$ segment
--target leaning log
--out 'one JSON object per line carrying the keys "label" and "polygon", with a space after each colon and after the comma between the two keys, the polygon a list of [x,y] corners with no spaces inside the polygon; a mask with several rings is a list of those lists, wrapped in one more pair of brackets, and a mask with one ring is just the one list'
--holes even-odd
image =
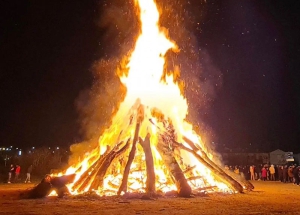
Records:
{"label": "leaning log", "polygon": [[113,160],[114,160],[124,153],[129,147],[130,143],[130,138],[129,138],[126,143],[121,149],[117,150],[112,150],[107,156],[102,163],[101,167],[99,168],[95,178],[89,189],[90,191],[95,190],[99,189],[98,188],[103,186],[103,180],[105,175]]}
{"label": "leaning log", "polygon": [[183,136],[183,140],[195,151],[199,151],[201,153],[201,157],[207,162],[213,166],[213,167],[219,171],[223,171],[232,178],[239,183],[246,189],[249,190],[253,190],[254,188],[253,184],[251,183],[247,180],[239,175],[236,174],[230,171],[226,171],[226,170],[221,168],[210,159],[205,151],[198,145],[197,145],[187,137]]}
{"label": "leaning log", "polygon": [[71,174],[73,175],[66,175],[59,177],[51,177],[50,175],[46,175],[46,177],[37,185],[31,189],[26,191],[25,192],[21,194],[21,198],[34,199],[39,198],[43,198],[47,196],[54,190],[55,190],[59,197],[64,197],[62,196],[69,193],[68,189],[66,185],[73,182],[75,178],[76,174]]}
{"label": "leaning log", "polygon": [[187,181],[179,165],[174,156],[174,152],[173,151],[169,146],[169,144],[168,139],[164,138],[163,135],[159,135],[159,141],[157,145],[157,148],[162,158],[171,174],[177,188],[178,195],[181,197],[190,197],[192,192],[192,190]]}
{"label": "leaning log", "polygon": [[144,110],[142,105],[141,104],[138,108],[137,120],[136,125],[134,137],[131,150],[125,167],[121,184],[119,189],[117,193],[119,195],[123,192],[127,193],[127,188],[128,178],[130,170],[131,165],[134,159],[136,152],[136,146],[139,136],[139,132],[141,124],[144,118]]}
{"label": "leaning log", "polygon": [[112,150],[108,152],[109,148],[106,151],[99,159],[96,164],[95,168],[93,168],[91,172],[88,171],[84,172],[89,174],[85,177],[85,178],[83,183],[81,184],[77,190],[78,192],[82,192],[86,190],[87,187],[90,187],[91,183],[93,183],[94,180],[97,174],[105,161],[110,158],[111,154],[115,151],[119,149],[120,145],[124,144],[121,142],[117,144]]}
{"label": "leaning log", "polygon": [[215,168],[214,165],[210,165],[212,164],[201,157],[197,152],[186,147],[182,144],[178,143],[175,141],[173,141],[174,146],[177,147],[178,147],[187,151],[194,155],[195,158],[207,168],[214,173],[218,180],[224,183],[230,187],[233,190],[237,191],[241,193],[243,192],[243,187],[235,180],[227,174],[221,169],[219,168]]}
{"label": "leaning log", "polygon": [[91,181],[94,177],[101,165],[104,159],[109,152],[109,147],[107,147],[107,148],[103,155],[100,156],[97,161],[94,162],[81,176],[74,184],[72,187],[72,190],[77,190],[83,187],[86,187]]}
{"label": "leaning log", "polygon": [[244,188],[245,189],[249,191],[253,190],[255,188],[253,184],[249,181],[247,180],[242,176],[236,173],[229,170],[225,170],[227,169],[223,170],[230,176],[241,184]]}
{"label": "leaning log", "polygon": [[150,195],[154,194],[156,190],[155,189],[155,179],[154,162],[152,152],[150,144],[150,134],[148,133],[145,139],[146,140],[139,139],[139,143],[140,143],[143,149],[145,154],[146,168],[147,175],[146,184],[146,193]]}
{"label": "leaning log", "polygon": [[66,175],[59,177],[52,177],[50,181],[51,184],[53,189],[55,190],[58,196],[59,197],[63,197],[64,195],[68,195],[70,194],[69,190],[66,185],[71,183],[75,180],[76,174],[72,174],[70,175]]}

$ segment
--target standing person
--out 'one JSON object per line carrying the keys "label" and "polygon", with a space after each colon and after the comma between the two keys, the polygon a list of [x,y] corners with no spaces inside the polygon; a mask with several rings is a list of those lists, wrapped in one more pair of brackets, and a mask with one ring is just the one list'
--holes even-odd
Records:
{"label": "standing person", "polygon": [[283,168],[283,182],[286,183],[288,182],[288,168],[286,164]]}
{"label": "standing person", "polygon": [[27,170],[26,176],[27,175],[25,182],[26,183],[31,183],[30,178],[31,180],[31,177],[32,167],[33,169],[32,165],[30,165]]}
{"label": "standing person", "polygon": [[274,165],[271,165],[270,169],[269,167],[270,175],[270,179],[271,181],[275,181],[275,170]]}
{"label": "standing person", "polygon": [[262,180],[265,181],[266,181],[267,177],[267,170],[264,166],[261,171],[262,171]]}
{"label": "standing person", "polygon": [[8,179],[8,183],[11,183],[12,176],[13,172],[14,174],[15,168],[13,164],[11,164],[8,175],[9,176]]}
{"label": "standing person", "polygon": [[240,170],[239,170],[238,166],[235,166],[234,172],[237,174],[240,174]]}
{"label": "standing person", "polygon": [[295,184],[299,186],[299,169],[300,167],[295,166],[293,169],[294,183]]}
{"label": "standing person", "polygon": [[255,175],[255,179],[260,180],[261,178],[261,169],[262,171],[261,165],[257,166],[254,166]]}
{"label": "standing person", "polygon": [[278,180],[282,182],[283,182],[283,167],[281,164],[278,168]]}
{"label": "standing person", "polygon": [[15,176],[15,182],[17,182],[18,181],[21,168],[19,165],[16,165]]}
{"label": "standing person", "polygon": [[255,180],[255,173],[254,172],[255,170],[253,165],[251,165],[250,168],[250,180]]}
{"label": "standing person", "polygon": [[293,170],[294,166],[289,166],[288,170],[288,174],[289,182],[293,182],[294,177],[293,172]]}
{"label": "standing person", "polygon": [[270,178],[270,173],[269,168],[266,164],[265,167],[267,171],[267,179],[269,182]]}

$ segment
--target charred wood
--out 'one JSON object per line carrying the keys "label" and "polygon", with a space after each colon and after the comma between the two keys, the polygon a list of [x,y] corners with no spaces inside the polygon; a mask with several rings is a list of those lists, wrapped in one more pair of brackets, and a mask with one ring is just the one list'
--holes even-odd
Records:
{"label": "charred wood", "polygon": [[26,191],[25,192],[21,194],[21,198],[30,198],[28,199],[42,198],[48,196],[54,189],[60,198],[64,195],[69,193],[68,189],[67,189],[66,185],[73,182],[75,178],[76,174],[71,174],[73,175],[67,175],[59,177],[52,177],[48,174],[40,183],[30,190]]}

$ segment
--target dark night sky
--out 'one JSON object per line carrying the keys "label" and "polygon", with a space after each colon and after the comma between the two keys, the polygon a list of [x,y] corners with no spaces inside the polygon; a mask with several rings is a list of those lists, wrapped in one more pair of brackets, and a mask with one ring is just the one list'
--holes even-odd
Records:
{"label": "dark night sky", "polygon": [[[278,148],[300,152],[300,86],[299,82],[300,54],[300,16],[297,1],[246,0],[242,1],[230,0],[208,0],[203,9],[206,15],[198,19],[201,31],[195,29],[194,35],[198,38],[199,47],[206,50],[215,65],[223,74],[223,86],[217,93],[211,108],[211,113],[205,120],[215,133],[215,141],[221,146],[225,145],[230,148],[248,148],[252,151],[257,149],[268,151]],[[11,0],[1,4],[0,35],[0,96],[1,100],[0,115],[0,145],[31,146],[53,145],[65,146],[80,140],[78,116],[75,106],[75,101],[82,90],[89,89],[93,81],[93,76],[90,70],[92,63],[107,54],[101,51],[101,40],[105,33],[96,23],[100,16],[100,2],[95,0],[85,1],[25,1]],[[194,4],[198,1],[190,1]]]}

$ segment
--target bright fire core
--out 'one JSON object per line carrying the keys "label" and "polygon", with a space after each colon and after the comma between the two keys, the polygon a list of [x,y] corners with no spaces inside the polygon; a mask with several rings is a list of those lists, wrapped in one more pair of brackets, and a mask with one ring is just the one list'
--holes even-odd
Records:
{"label": "bright fire core", "polygon": [[[176,142],[181,143],[186,147],[193,150],[185,141],[185,137],[192,141],[197,147],[203,149],[196,152],[201,157],[203,152],[207,153],[199,135],[194,132],[192,125],[185,121],[188,111],[188,105],[172,75],[163,77],[165,61],[165,54],[169,51],[177,51],[177,47],[174,41],[170,40],[167,36],[167,31],[159,26],[159,12],[154,0],[135,0],[136,6],[139,6],[139,14],[141,25],[140,35],[138,37],[134,49],[129,58],[126,67],[129,71],[120,77],[121,82],[127,87],[127,93],[125,99],[121,104],[118,111],[112,121],[112,125],[103,133],[99,139],[99,147],[95,149],[86,156],[84,160],[66,170],[63,174],[70,174],[75,173],[76,177],[74,183],[67,185],[72,194],[76,194],[91,191],[91,185],[96,176],[89,173],[94,178],[84,185],[79,186],[78,182],[86,171],[102,156],[109,150],[113,150],[116,145],[122,141],[126,142],[129,138],[133,139],[136,131],[136,122],[139,121],[140,125],[138,136],[143,140],[148,135],[150,135],[151,150],[154,162],[155,182],[155,190],[164,193],[173,190],[177,190],[176,181],[165,164],[165,161],[157,147],[160,143],[158,134],[164,126],[154,110],[157,110],[163,118],[171,121],[176,135]],[[214,187],[214,191],[233,191],[224,181],[218,180],[212,171],[196,159],[196,157],[185,150],[177,149],[172,152],[192,190],[198,190],[204,187]],[[103,178],[102,185],[92,190],[101,195],[116,195],[124,177],[124,171],[125,167],[131,147],[128,147],[122,156],[117,157],[112,161]],[[127,192],[146,192],[146,184],[147,174],[145,160],[145,154],[138,140],[135,156],[130,168],[127,185]],[[212,155],[206,155],[212,160]]]}

